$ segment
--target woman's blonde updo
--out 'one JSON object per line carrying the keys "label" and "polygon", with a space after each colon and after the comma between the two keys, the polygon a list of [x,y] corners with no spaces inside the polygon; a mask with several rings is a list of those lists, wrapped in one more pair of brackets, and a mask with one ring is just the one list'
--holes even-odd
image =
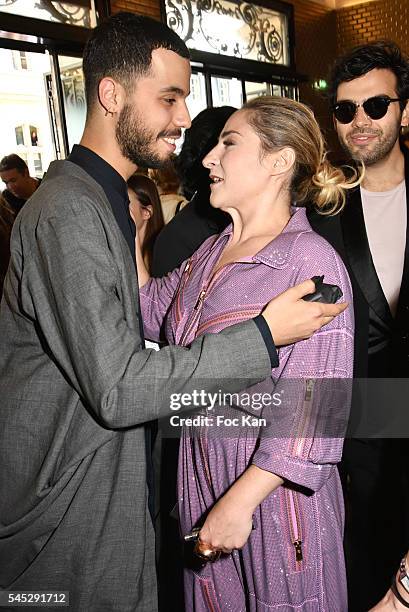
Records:
{"label": "woman's blonde updo", "polygon": [[338,213],[345,205],[345,190],[355,187],[360,183],[362,176],[358,177],[354,170],[352,178],[347,178],[341,168],[334,167],[326,158],[325,141],[312,111],[305,105],[291,99],[271,96],[267,96],[254,99],[246,103],[241,109],[247,113],[248,122],[260,138],[263,152],[267,154],[289,146],[295,153],[295,162],[290,187],[292,200],[298,204],[306,204],[313,203],[320,213],[329,215]]}

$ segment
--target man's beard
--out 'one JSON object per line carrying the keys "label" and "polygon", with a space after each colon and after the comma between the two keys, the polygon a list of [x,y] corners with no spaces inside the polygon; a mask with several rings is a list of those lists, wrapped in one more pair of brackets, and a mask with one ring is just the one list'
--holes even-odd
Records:
{"label": "man's beard", "polygon": [[152,132],[144,125],[140,116],[131,104],[126,104],[121,111],[118,120],[116,127],[116,138],[121,150],[122,155],[128,159],[137,166],[148,168],[160,168],[168,160],[161,158],[157,152],[153,149],[153,145],[157,140]]}
{"label": "man's beard", "polygon": [[348,135],[348,139],[352,136],[360,134],[375,134],[379,137],[378,141],[366,149],[365,147],[359,148],[355,146],[348,140],[344,139],[340,140],[341,145],[347,154],[349,154],[355,161],[363,161],[366,166],[370,166],[375,164],[387,157],[395,145],[400,133],[400,122],[393,127],[392,126],[386,134],[379,130],[361,129],[357,128],[351,131]]}

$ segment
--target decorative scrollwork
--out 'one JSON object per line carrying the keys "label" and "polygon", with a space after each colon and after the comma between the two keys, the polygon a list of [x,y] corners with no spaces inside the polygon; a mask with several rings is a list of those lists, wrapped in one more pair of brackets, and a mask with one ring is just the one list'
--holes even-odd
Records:
{"label": "decorative scrollwork", "polygon": [[167,16],[167,25],[173,30],[186,42],[192,38],[193,32],[193,25],[194,19],[192,6],[190,0],[167,0],[166,10]]}
{"label": "decorative scrollwork", "polygon": [[288,64],[288,37],[286,16],[275,11],[246,2],[231,0],[166,0],[167,21],[169,26],[192,48],[224,54],[240,58],[252,59],[263,62]]}
{"label": "decorative scrollwork", "polygon": [[277,30],[274,27],[266,33],[268,34],[266,36],[263,31],[261,35],[261,43],[259,52],[260,56],[264,55],[264,58],[258,61],[268,61],[272,63],[279,63],[282,57],[283,53],[283,42],[281,37]]}
{"label": "decorative scrollwork", "polygon": [[257,6],[250,4],[242,4],[241,7],[241,15],[244,21],[249,25],[255,28],[257,27],[258,17]]}
{"label": "decorative scrollwork", "polygon": [[35,4],[35,8],[37,8],[45,10],[59,22],[62,23],[66,23],[72,25],[80,25],[86,27],[91,27],[89,10],[81,6],[69,3],[53,2],[50,0],[41,0]]}
{"label": "decorative scrollwork", "polygon": [[0,0],[0,7],[4,7],[8,8],[13,5],[18,5],[9,11],[18,14],[22,14],[31,18],[37,18],[44,19],[48,17],[43,13],[45,12],[51,17],[51,21],[86,27],[91,27],[91,11],[90,7],[85,5],[83,0],[79,0],[78,5],[70,2],[62,2],[51,0],[42,0],[24,3],[14,0]]}

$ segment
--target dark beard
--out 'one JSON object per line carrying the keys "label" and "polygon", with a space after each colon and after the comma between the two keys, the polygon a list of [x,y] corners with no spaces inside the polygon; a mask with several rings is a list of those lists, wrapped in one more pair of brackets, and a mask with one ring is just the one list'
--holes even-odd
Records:
{"label": "dark beard", "polygon": [[[366,154],[364,150],[362,155],[351,146],[348,141],[341,140],[341,145],[347,154],[348,154],[356,161],[363,161],[366,166],[370,166],[375,164],[387,157],[395,145],[395,144],[399,137],[400,129],[400,123],[397,123],[396,128],[388,133],[383,135],[374,148]],[[361,133],[366,133],[368,130],[363,129]],[[360,133],[359,128],[353,132]]]}
{"label": "dark beard", "polygon": [[123,156],[130,160],[134,164],[139,167],[152,168],[160,168],[168,160],[160,158],[156,152],[152,150],[152,143],[155,142],[155,137],[143,124],[135,110],[131,105],[126,104],[120,113],[116,127],[116,138]]}

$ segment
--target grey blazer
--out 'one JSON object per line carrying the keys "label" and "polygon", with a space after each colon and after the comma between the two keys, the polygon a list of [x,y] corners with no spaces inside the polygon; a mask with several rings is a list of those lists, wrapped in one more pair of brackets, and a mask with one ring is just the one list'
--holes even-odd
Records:
{"label": "grey blazer", "polygon": [[253,320],[196,340],[189,349],[169,346],[160,351],[142,350],[138,321],[138,297],[133,260],[102,189],[83,169],[68,161],[53,162],[43,182],[18,216],[12,232],[10,268],[6,277],[0,315],[0,588],[70,591],[70,610],[85,612],[155,611],[157,606],[154,561],[154,536],[147,505],[144,423],[169,412],[169,393],[197,389],[235,391],[268,377],[272,373],[268,352]]}

